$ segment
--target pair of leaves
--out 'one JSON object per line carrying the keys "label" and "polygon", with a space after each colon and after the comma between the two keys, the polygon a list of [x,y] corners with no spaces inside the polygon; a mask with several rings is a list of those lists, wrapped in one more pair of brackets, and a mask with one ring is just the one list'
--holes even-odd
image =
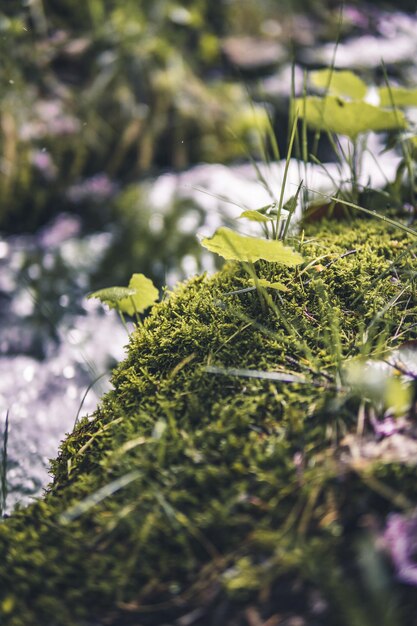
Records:
{"label": "pair of leaves", "polygon": [[[365,82],[352,72],[347,70],[324,69],[316,71],[310,73],[310,79],[312,84],[319,89],[324,89],[328,94],[356,100],[363,100],[367,93],[368,87]],[[381,107],[386,107],[390,108],[415,107],[417,106],[417,89],[392,86],[386,86],[378,89],[378,93]]]}
{"label": "pair of leaves", "polygon": [[115,308],[120,312],[132,316],[143,312],[157,301],[159,296],[158,291],[151,280],[142,274],[134,273],[131,278],[128,287],[123,287],[115,286],[99,290],[89,295],[88,298],[95,298],[99,300],[110,308]]}
{"label": "pair of leaves", "polygon": [[[351,72],[332,69],[326,69],[310,73],[310,79],[314,86],[321,89],[325,89],[327,94],[324,98],[314,97],[299,98],[295,101],[300,116],[305,118],[307,124],[315,129],[345,135],[354,140],[362,133],[407,128],[407,121],[403,113],[395,109],[408,106],[417,106],[417,89],[408,89],[396,87],[383,87],[378,90],[380,101],[380,107],[374,106],[364,101],[368,88],[365,82]],[[387,107],[393,109],[388,111]]]}
{"label": "pair of leaves", "polygon": [[407,128],[407,122],[403,113],[396,110],[388,111],[361,101],[347,101],[335,96],[327,96],[323,98],[312,96],[304,99],[300,98],[295,101],[300,116],[305,118],[308,125],[318,130],[345,135],[354,141],[359,134],[372,131],[379,132],[386,130],[401,129]]}
{"label": "pair of leaves", "polygon": [[235,260],[253,263],[261,259],[270,262],[276,262],[288,266],[293,266],[301,264],[304,260],[302,256],[290,247],[286,246],[279,240],[269,240],[242,235],[226,227],[220,227],[212,237],[203,239],[202,244],[205,248],[219,255],[228,260]]}

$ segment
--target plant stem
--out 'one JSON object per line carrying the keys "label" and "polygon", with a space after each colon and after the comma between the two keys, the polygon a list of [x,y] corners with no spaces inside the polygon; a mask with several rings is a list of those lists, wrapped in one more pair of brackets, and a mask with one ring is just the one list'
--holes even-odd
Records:
{"label": "plant stem", "polygon": [[7,411],[6,416],[3,443],[2,456],[0,474],[1,474],[0,479],[1,496],[0,503],[0,515],[4,516],[6,508],[7,494],[8,490],[7,483],[7,453],[8,443],[9,421],[9,411]]}

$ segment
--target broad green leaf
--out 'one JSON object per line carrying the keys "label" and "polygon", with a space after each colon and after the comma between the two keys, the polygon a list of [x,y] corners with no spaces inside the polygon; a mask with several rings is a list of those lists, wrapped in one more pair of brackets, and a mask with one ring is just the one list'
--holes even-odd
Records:
{"label": "broad green leaf", "polygon": [[157,290],[150,279],[146,278],[143,274],[133,274],[128,287],[123,287],[115,286],[99,290],[89,295],[88,298],[96,298],[111,308],[115,308],[121,312],[132,316],[136,313],[141,313],[158,299],[159,295]]}
{"label": "broad green leaf", "polygon": [[270,282],[270,281],[266,279],[259,278],[255,281],[254,279],[249,279],[249,282],[254,285],[257,284],[265,288],[270,288],[281,291],[285,292],[289,291],[288,287],[283,284],[279,282]]}
{"label": "broad green leaf", "polygon": [[393,107],[393,102],[396,107],[417,107],[417,88],[411,89],[396,87],[381,87],[378,91],[380,99],[380,107]]}
{"label": "broad green leaf", "polygon": [[327,89],[329,93],[338,96],[343,96],[348,97],[354,100],[361,100],[365,97],[368,87],[360,78],[350,71],[342,70],[336,70],[324,69],[316,71],[310,73],[310,78],[313,85],[318,88]]}
{"label": "broad green leaf", "polygon": [[112,308],[118,307],[120,302],[125,299],[131,296],[135,295],[136,291],[132,288],[115,286],[113,287],[105,288],[94,292],[88,295],[87,300],[92,298],[100,300],[104,304]]}
{"label": "broad green leaf", "polygon": [[120,311],[132,316],[136,313],[141,313],[156,302],[159,296],[158,291],[150,279],[139,273],[132,274],[128,288],[134,290],[134,294],[122,299],[118,304]]}
{"label": "broad green leaf", "polygon": [[304,116],[304,107],[305,105],[305,117],[307,124],[315,129],[332,132],[348,136],[353,140],[357,139],[358,134],[371,131],[378,132],[387,130],[407,127],[407,122],[402,112],[396,111],[389,111],[360,101],[349,102],[337,97],[329,96],[323,98],[307,97],[304,104],[301,98],[295,100],[300,116]]}
{"label": "broad green leaf", "polygon": [[301,264],[303,261],[303,257],[293,249],[284,245],[281,241],[250,237],[238,233],[226,227],[220,227],[213,236],[202,240],[202,245],[209,250],[221,256],[226,259],[250,262],[254,262],[262,259],[271,262],[275,262],[290,266]]}

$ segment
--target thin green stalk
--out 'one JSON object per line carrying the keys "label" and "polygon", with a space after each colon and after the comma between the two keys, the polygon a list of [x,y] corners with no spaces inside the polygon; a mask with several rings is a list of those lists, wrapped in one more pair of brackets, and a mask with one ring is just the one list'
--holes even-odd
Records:
{"label": "thin green stalk", "polygon": [[273,124],[270,113],[271,112],[267,111],[267,116],[268,122],[267,133],[271,148],[272,156],[275,161],[279,161],[281,158],[278,144],[276,136],[274,131]]}
{"label": "thin green stalk", "polygon": [[[248,158],[253,166],[255,170],[258,180],[267,192],[270,197],[272,202],[275,203],[276,199],[272,190],[266,179],[262,173],[257,162],[247,149],[247,146],[241,141],[239,139],[233,132],[232,135],[236,140],[244,149]],[[209,195],[216,195],[205,192]],[[233,204],[237,204],[232,202],[231,202]],[[265,164],[268,165],[268,163]]]}
{"label": "thin green stalk", "polygon": [[349,162],[349,157],[346,152],[341,143],[340,139],[337,135],[333,135],[328,130],[327,132],[328,138],[335,153],[340,172],[342,173],[343,167],[346,162]]}
{"label": "thin green stalk", "polygon": [[352,175],[352,199],[356,202],[358,198],[358,182],[359,152],[357,139],[352,141],[351,169]]}
{"label": "thin green stalk", "polygon": [[108,373],[109,372],[103,372],[93,380],[88,385],[82,398],[78,409],[73,428],[75,429],[78,424],[81,411],[85,400],[89,392],[96,383]]}
{"label": "thin green stalk", "polygon": [[302,159],[306,168],[308,159],[308,150],[307,131],[306,110],[307,88],[307,72],[308,71],[304,70],[303,77],[303,99],[302,132]]}
{"label": "thin green stalk", "polygon": [[117,309],[119,316],[124,327],[129,337],[130,337],[130,332],[126,322],[126,320],[121,310],[119,309]]}
{"label": "thin green stalk", "polygon": [[[410,183],[411,201],[412,205],[414,208],[414,215],[417,212],[416,201],[414,190],[413,160],[408,146],[406,142],[401,141],[401,150],[402,148],[404,162],[406,167]],[[391,105],[393,109],[399,126],[400,126],[398,118],[398,109],[395,102],[389,81],[387,70],[383,59],[381,59],[381,63],[383,71],[384,80],[387,86],[389,94]]]}
{"label": "thin green stalk", "polygon": [[[341,30],[343,22],[343,18],[344,2],[342,2],[340,8],[340,12],[338,22],[338,29],[336,37],[335,45],[330,66],[329,78],[325,90],[325,94],[327,94],[330,86],[333,73],[335,66],[336,59],[336,55],[340,40],[341,34]],[[312,153],[317,155],[318,149],[318,145],[321,134],[321,130],[317,130],[315,134],[313,148]],[[325,116],[325,106],[324,104],[320,122],[320,126],[321,126]]]}
{"label": "thin green stalk", "polygon": [[[269,167],[270,165],[270,159],[267,148],[264,134],[263,129],[261,129],[258,123],[256,123],[257,129],[257,134],[259,149],[261,153],[261,156],[265,164]],[[248,92],[248,97],[252,111],[254,120],[257,122],[257,115],[256,117],[254,102],[249,93]],[[268,121],[270,116],[266,113]],[[266,107],[263,108],[266,110]]]}
{"label": "thin green stalk", "polygon": [[[325,173],[336,189],[337,189],[338,185],[337,181],[336,180],[329,171],[325,164],[323,163],[313,155],[310,155],[313,162],[315,164],[321,167]],[[305,188],[307,192],[308,189],[308,185]]]}
{"label": "thin green stalk", "polygon": [[2,516],[5,514],[7,497],[8,493],[7,476],[7,458],[8,444],[9,422],[9,411],[7,411],[6,416],[4,433],[3,438],[3,444],[0,474],[1,500],[0,498],[0,515]]}
{"label": "thin green stalk", "polygon": [[288,173],[291,157],[294,141],[298,123],[298,111],[295,111],[290,139],[288,149],[284,171],[284,174],[280,194],[277,213],[276,224],[276,239],[278,239],[279,231],[279,225],[282,211],[284,195]]}
{"label": "thin green stalk", "polygon": [[[296,98],[295,81],[295,58],[293,57],[291,64],[291,80],[290,99],[288,111],[288,129],[290,128],[292,123],[293,115],[295,109],[294,106]],[[298,161],[302,160],[302,151],[301,140],[299,130],[297,125],[295,141],[295,156]]]}

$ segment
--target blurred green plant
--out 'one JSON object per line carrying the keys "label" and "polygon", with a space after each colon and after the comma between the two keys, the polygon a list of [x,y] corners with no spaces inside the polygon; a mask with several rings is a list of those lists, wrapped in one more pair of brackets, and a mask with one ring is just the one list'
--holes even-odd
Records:
{"label": "blurred green plant", "polygon": [[[410,123],[401,108],[417,106],[417,89],[391,87],[386,76],[387,86],[376,89],[379,105],[371,104],[366,101],[370,87],[352,71],[338,70],[333,67],[311,72],[310,82],[313,89],[323,92],[321,96],[304,94],[302,98],[295,99],[293,106],[297,111],[304,125],[314,129],[318,138],[321,132],[327,135],[340,162],[348,164],[351,172],[350,189],[345,189],[341,196],[356,203],[360,198],[361,188],[358,182],[364,153],[367,149],[368,136],[371,132],[378,133],[385,131],[389,133],[385,142],[387,150],[400,144],[403,156],[397,171],[396,179],[387,185],[386,193],[395,205],[404,204],[405,200],[401,195],[404,178],[408,176],[407,186],[413,188],[416,166],[410,138]],[[347,149],[343,147],[337,135],[345,136],[348,140]]]}
{"label": "blurred green plant", "polygon": [[183,168],[197,161],[226,161],[257,150],[258,138],[253,134],[266,126],[263,110],[250,104],[242,84],[222,82],[217,73],[221,65],[220,37],[227,23],[227,3],[191,0],[180,4],[171,0],[148,2],[90,0],[81,6],[71,0],[60,2],[32,2],[26,8],[0,9],[0,129],[0,228],[34,228],[62,207],[78,211],[87,207],[73,204],[67,190],[98,174],[126,183],[159,167]]}

